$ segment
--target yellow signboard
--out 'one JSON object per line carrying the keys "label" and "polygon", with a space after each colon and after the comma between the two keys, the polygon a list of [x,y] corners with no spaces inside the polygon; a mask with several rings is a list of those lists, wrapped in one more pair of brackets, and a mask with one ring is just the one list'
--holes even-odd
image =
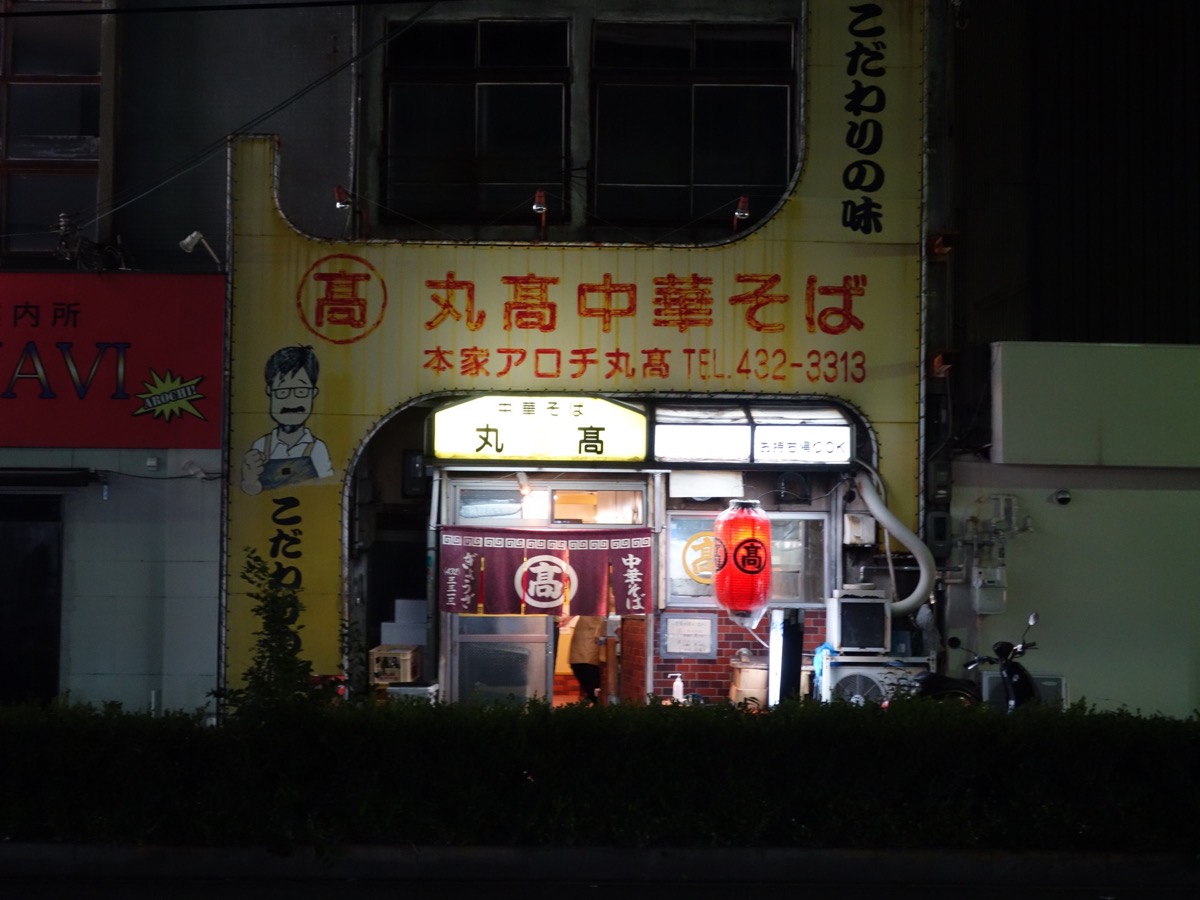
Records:
{"label": "yellow signboard", "polygon": [[[235,678],[250,658],[254,627],[238,572],[247,547],[262,553],[279,577],[303,586],[302,647],[321,673],[337,671],[345,559],[346,485],[364,443],[381,420],[415,400],[453,393],[539,394],[564,398],[753,395],[790,398],[834,397],[860,411],[873,428],[891,501],[900,517],[915,520],[919,440],[920,228],[923,98],[922,3],[898,0],[884,4],[809,3],[805,46],[802,166],[794,189],[769,220],[716,246],[316,241],[298,233],[275,206],[276,143],[264,138],[238,140],[233,149],[234,247],[230,430],[232,468],[229,513],[229,673]],[[634,448],[615,449],[606,432],[605,452],[635,459]]]}
{"label": "yellow signboard", "polygon": [[582,396],[488,395],[445,407],[434,414],[434,456],[439,459],[465,459],[502,462],[508,461],[630,462],[644,460],[646,455],[646,423],[644,413],[604,399]]}

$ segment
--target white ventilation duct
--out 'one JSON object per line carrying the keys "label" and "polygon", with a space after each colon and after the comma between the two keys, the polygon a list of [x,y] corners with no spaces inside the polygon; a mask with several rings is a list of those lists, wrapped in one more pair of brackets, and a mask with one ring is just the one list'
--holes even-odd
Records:
{"label": "white ventilation duct", "polygon": [[889,510],[876,489],[869,475],[862,473],[856,476],[857,488],[868,508],[882,526],[912,552],[919,565],[920,575],[917,585],[912,594],[906,598],[892,603],[891,610],[893,617],[910,614],[920,608],[929,598],[935,578],[936,564],[928,547]]}

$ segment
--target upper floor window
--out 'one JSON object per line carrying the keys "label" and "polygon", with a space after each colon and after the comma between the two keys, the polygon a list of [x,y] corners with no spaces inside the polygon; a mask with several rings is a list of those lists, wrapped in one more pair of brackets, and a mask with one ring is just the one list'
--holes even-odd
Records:
{"label": "upper floor window", "polygon": [[567,21],[486,20],[467,22],[418,22],[389,41],[385,70],[386,90],[386,206],[392,219],[484,225],[530,222],[531,200],[540,189],[548,198],[548,214],[553,220],[565,215],[567,193],[567,136],[569,61],[569,30]]}
{"label": "upper floor window", "polygon": [[744,195],[748,206],[762,212],[774,206],[785,191],[795,163],[793,134],[795,81],[794,38],[792,25],[598,23],[595,27],[592,74],[593,112],[593,157],[592,214],[599,221],[680,226],[730,223]]}
{"label": "upper floor window", "polygon": [[532,239],[541,213],[542,236],[566,240],[631,240],[712,241],[729,235],[731,227],[767,214],[785,194],[797,164],[797,71],[795,23],[610,22],[589,20],[581,15],[571,20],[497,19],[392,23],[383,69],[380,222],[395,234]]}
{"label": "upper floor window", "polygon": [[[96,224],[85,220],[96,207],[100,152],[101,18],[100,14],[0,17],[0,198],[0,232],[4,254],[40,254],[53,250],[59,239],[54,230],[61,213],[80,214],[83,234],[95,238]],[[2,0],[4,12],[88,12],[102,8],[98,1],[50,2],[46,0]]]}

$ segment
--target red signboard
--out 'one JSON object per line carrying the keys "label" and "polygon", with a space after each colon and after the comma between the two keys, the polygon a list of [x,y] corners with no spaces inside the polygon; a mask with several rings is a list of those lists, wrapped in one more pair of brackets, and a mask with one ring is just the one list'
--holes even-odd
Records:
{"label": "red signboard", "polygon": [[615,615],[643,615],[651,611],[650,587],[652,534],[646,528],[618,529],[532,530],[444,526],[440,543],[440,609],[449,612],[501,614],[607,615],[607,596],[611,596]]}
{"label": "red signboard", "polygon": [[221,441],[225,284],[224,275],[178,275],[131,273],[79,274],[26,274],[0,274],[0,447],[217,449]]}

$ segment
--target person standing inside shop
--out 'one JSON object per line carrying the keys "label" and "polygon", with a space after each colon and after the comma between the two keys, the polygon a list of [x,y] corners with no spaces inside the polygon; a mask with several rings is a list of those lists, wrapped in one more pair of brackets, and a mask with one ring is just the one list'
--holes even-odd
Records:
{"label": "person standing inside shop", "polygon": [[601,691],[601,658],[602,644],[605,638],[606,618],[601,616],[581,616],[576,617],[569,653],[569,662],[580,688],[581,699],[593,705],[598,705]]}

